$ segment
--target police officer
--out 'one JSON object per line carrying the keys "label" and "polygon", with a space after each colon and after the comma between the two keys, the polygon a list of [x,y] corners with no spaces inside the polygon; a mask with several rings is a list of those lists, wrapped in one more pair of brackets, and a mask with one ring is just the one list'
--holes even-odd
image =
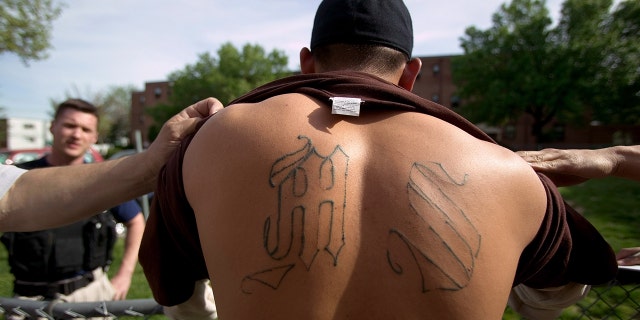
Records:
{"label": "police officer", "polygon": [[[14,295],[48,300],[57,299],[70,302],[117,300],[125,299],[137,261],[137,256],[145,222],[140,208],[135,201],[131,200],[102,213],[88,212],[85,219],[67,226],[54,229],[20,233],[5,233],[1,239],[9,251],[9,263],[14,277]],[[54,166],[78,165],[84,163],[84,154],[97,140],[97,131],[98,119],[97,108],[88,102],[78,99],[70,99],[59,105],[50,128],[53,138],[52,152],[43,158],[22,164],[21,168],[30,169]],[[110,281],[105,273],[111,262],[111,253],[116,237],[114,218],[127,226],[124,255],[121,266]],[[57,210],[42,213],[43,216],[66,215]],[[83,202],[83,194],[73,194],[76,201]],[[72,180],[77,177],[65,177]]]}

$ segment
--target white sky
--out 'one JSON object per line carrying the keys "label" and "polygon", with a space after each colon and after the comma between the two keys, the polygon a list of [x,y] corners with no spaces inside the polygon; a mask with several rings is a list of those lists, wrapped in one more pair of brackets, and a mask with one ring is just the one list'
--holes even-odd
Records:
{"label": "white sky", "polygon": [[[308,46],[314,13],[321,0],[241,0],[233,1],[211,0],[120,0],[98,1],[65,0],[66,7],[53,26],[52,49],[47,60],[31,62],[26,67],[16,55],[7,53],[0,55],[0,103],[8,117],[49,119],[50,99],[62,100],[66,92],[83,94],[103,91],[112,86],[133,85],[141,91],[145,82],[166,80],[167,75],[197,61],[200,53],[209,52],[214,55],[223,43],[230,42],[239,49],[246,43],[257,44],[269,51],[276,49],[284,51],[289,58],[289,69],[298,69],[298,53],[301,47]],[[459,39],[470,25],[485,30],[491,26],[491,17],[506,0],[405,0],[413,19],[415,39],[413,56],[462,54]],[[547,7],[555,21],[559,13],[562,0],[547,0]]]}

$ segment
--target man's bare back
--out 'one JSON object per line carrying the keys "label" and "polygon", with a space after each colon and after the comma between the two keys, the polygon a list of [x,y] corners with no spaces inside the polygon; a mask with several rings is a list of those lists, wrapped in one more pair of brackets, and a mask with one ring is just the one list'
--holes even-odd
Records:
{"label": "man's bare back", "polygon": [[545,195],[540,181],[527,164],[513,153],[494,144],[480,141],[448,123],[427,115],[410,112],[364,110],[359,117],[332,115],[330,109],[303,95],[287,93],[256,104],[236,105],[224,109],[206,123],[191,143],[184,159],[183,171],[186,195],[195,212],[201,243],[221,317],[228,319],[278,318],[297,319],[321,319],[357,317],[410,319],[415,318],[498,319],[503,313],[521,252],[536,234],[545,211]]}

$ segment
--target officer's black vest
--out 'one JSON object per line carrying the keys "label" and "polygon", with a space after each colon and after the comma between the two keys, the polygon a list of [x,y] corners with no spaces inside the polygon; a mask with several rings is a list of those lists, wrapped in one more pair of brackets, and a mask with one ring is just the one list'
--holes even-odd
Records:
{"label": "officer's black vest", "polygon": [[[2,235],[1,241],[7,248],[9,256],[9,264],[16,279],[33,282],[51,282],[72,277],[83,271],[89,271],[99,267],[106,267],[112,262],[112,250],[116,240],[115,222],[109,210],[87,219],[64,227],[34,232],[9,232]],[[43,158],[18,165],[23,168],[29,169],[49,166]]]}
{"label": "officer's black vest", "polygon": [[83,271],[88,271],[100,267],[107,267],[112,262],[112,250],[116,239],[115,222],[110,212],[106,211],[89,219],[59,228],[33,232],[10,232],[3,234],[1,241],[7,247],[11,272],[18,280],[34,282],[51,282],[72,277]]}

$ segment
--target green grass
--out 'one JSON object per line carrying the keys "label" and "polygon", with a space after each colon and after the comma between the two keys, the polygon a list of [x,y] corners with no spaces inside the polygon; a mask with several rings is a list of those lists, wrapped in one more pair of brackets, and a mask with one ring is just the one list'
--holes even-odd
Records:
{"label": "green grass", "polygon": [[[593,180],[578,186],[560,189],[562,193],[569,202],[590,220],[609,242],[616,252],[623,247],[631,247],[640,246],[640,183],[621,179],[609,178],[600,180]],[[603,299],[598,299],[596,293],[592,291],[588,297],[575,306],[566,309],[560,319],[577,319],[583,312],[579,305],[584,307],[596,304],[589,308],[589,314],[592,319],[601,319],[612,308],[602,303]],[[602,293],[602,298],[608,301],[626,301],[614,309],[620,319],[628,319],[637,312],[639,306],[624,300],[627,293],[617,286]],[[140,266],[137,267],[128,296],[129,299],[145,299],[153,297]],[[0,296],[9,297],[12,291],[12,277],[9,272],[6,260],[7,256],[4,246],[0,246]],[[111,272],[117,269],[120,262],[118,258],[122,256],[123,243],[121,239],[117,244],[114,254],[116,258]],[[507,307],[503,319],[507,320],[522,319]],[[634,300],[640,302],[640,288],[631,294]],[[149,319],[167,319],[161,315],[157,315]],[[599,292],[604,290],[595,289]],[[140,319],[133,317],[129,319]]]}
{"label": "green grass", "polygon": [[[153,299],[152,293],[140,264],[137,264],[132,280],[129,291],[127,295],[127,299]],[[114,260],[113,264],[108,273],[111,278],[119,268],[117,267],[121,264],[121,260],[124,250],[124,239],[121,237],[115,245],[113,254]],[[163,315],[155,315],[144,319],[160,320],[163,319],[169,319]],[[119,317],[118,319],[126,320],[131,319],[142,319],[139,317]]]}

